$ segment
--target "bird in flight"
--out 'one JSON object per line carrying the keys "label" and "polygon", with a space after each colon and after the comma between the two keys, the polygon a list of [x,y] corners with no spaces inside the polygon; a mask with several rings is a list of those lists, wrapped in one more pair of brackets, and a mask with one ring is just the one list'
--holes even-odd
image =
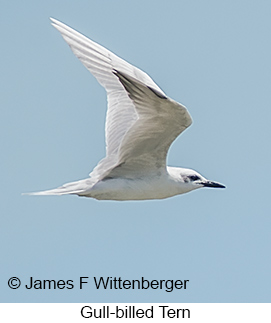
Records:
{"label": "bird in flight", "polygon": [[137,200],[162,199],[181,194],[203,187],[224,188],[224,185],[207,179],[192,169],[166,166],[166,161],[168,150],[173,141],[187,128],[191,125],[192,120],[186,107],[168,97],[154,82],[146,73],[123,60],[105,48],[96,43],[64,24],[51,18],[52,24],[61,34],[70,47],[72,51],[105,89],[107,93],[108,107],[105,126],[106,142],[106,157],[101,160],[90,174],[89,178],[66,184],[58,188],[29,194],[34,195],[60,195],[73,194],[103,200]]}

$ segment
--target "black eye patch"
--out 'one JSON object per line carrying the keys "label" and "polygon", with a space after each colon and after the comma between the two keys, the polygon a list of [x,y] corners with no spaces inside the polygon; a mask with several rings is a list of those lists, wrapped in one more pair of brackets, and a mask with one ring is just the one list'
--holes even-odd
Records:
{"label": "black eye patch", "polygon": [[189,177],[191,181],[195,181],[201,179],[196,175],[193,175],[189,176]]}

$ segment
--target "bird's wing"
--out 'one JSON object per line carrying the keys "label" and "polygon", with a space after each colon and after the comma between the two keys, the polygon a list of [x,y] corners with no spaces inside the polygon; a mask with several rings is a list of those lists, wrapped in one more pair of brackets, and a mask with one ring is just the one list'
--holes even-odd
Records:
{"label": "bird's wing", "polygon": [[51,18],[52,24],[61,34],[74,53],[88,70],[90,71],[102,86],[106,89],[107,93],[108,106],[105,131],[106,133],[106,157],[100,161],[93,171],[89,176],[99,178],[104,176],[104,174],[118,164],[118,154],[121,143],[125,135],[138,118],[138,114],[135,108],[134,103],[130,98],[119,79],[112,71],[117,70],[132,78],[153,89],[162,96],[164,95],[163,91],[159,88],[147,74],[123,60],[105,48],[96,43],[64,24],[56,20]]}
{"label": "bird's wing", "polygon": [[130,97],[134,104],[139,117],[135,123],[130,127],[123,139],[120,146],[118,160],[118,166],[113,169],[108,173],[107,177],[133,177],[142,174],[157,173],[166,169],[166,158],[169,147],[179,134],[191,125],[192,121],[190,115],[185,107],[138,80],[126,74],[119,71],[114,71]]}

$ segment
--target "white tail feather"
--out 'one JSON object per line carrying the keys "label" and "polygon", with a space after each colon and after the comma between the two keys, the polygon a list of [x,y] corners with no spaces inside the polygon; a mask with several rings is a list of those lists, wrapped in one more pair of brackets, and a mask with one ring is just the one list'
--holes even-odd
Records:
{"label": "white tail feather", "polygon": [[87,191],[91,189],[91,187],[96,183],[90,178],[82,180],[65,184],[62,186],[54,189],[36,192],[27,193],[23,193],[23,195],[66,195],[70,194],[81,195]]}

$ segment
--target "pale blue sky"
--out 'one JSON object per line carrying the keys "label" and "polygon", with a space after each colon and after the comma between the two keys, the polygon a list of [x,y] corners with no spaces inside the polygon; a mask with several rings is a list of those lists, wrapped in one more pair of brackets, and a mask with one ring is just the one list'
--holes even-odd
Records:
{"label": "pale blue sky", "polygon": [[[270,302],[271,242],[270,188],[271,50],[271,1],[161,1],[157,0],[75,1],[30,1],[2,1],[0,15],[1,51],[0,104],[1,158],[1,260],[0,301],[5,302]],[[49,16],[60,20],[108,48],[123,58],[147,72],[168,95],[187,106],[195,123],[172,145],[168,160],[169,165],[193,168],[212,180],[219,181],[227,186],[227,190],[203,189],[184,195],[161,201],[127,202],[102,202],[73,196],[57,197],[37,197],[21,196],[22,192],[49,189],[67,182],[84,178],[104,155],[104,123],[106,108],[106,97],[103,89],[72,53],[57,31],[50,25]],[[11,276],[18,276],[25,285],[31,275],[35,279],[78,280],[80,276],[116,276],[125,279],[190,279],[188,289],[168,293],[164,291],[97,291],[92,288],[65,290],[27,290],[22,286],[16,290],[10,290],[6,283]]]}

